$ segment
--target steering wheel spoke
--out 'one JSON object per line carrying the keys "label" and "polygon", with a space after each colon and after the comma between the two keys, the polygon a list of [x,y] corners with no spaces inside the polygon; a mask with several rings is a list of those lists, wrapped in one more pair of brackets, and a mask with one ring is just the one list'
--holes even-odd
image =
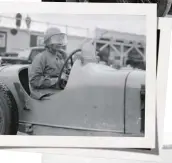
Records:
{"label": "steering wheel spoke", "polygon": [[66,56],[68,56],[66,60],[65,61],[64,65],[63,66],[60,71],[59,77],[59,81],[58,84],[59,88],[64,89],[66,86],[68,78],[70,74],[71,68],[72,70],[73,62],[73,57],[76,53],[81,52],[81,49],[76,49],[78,50],[73,51],[69,56],[67,55],[65,51],[62,50],[61,53],[65,53]]}

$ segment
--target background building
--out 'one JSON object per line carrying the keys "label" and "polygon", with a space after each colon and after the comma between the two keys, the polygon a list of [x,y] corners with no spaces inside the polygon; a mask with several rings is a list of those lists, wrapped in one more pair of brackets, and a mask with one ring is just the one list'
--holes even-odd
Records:
{"label": "background building", "polygon": [[123,33],[115,31],[97,28],[95,31],[95,40],[97,48],[98,49],[100,50],[100,56],[110,56],[115,62],[115,64],[117,64],[121,66],[126,65],[128,59],[133,60],[138,63],[140,64],[144,64],[145,63],[146,55],[145,56],[146,50],[146,36],[127,33]]}
{"label": "background building", "polygon": [[[27,48],[31,47],[38,46],[42,45],[43,37],[44,33],[43,32],[35,31],[31,31],[20,29],[17,30],[19,31],[15,35],[11,33],[12,28],[4,27],[0,27],[0,53],[7,52],[18,52],[22,51]],[[79,47],[82,43],[82,41],[86,38],[77,36],[70,36],[69,34],[68,38],[69,42],[68,50],[69,52]]]}
{"label": "background building", "polygon": [[[101,56],[100,58],[106,57],[111,57],[112,60],[117,64],[121,66],[126,65],[129,58],[138,62],[142,64],[144,64],[145,60],[146,42],[146,36],[142,35],[138,35],[134,34],[115,31],[98,28],[97,27],[93,33],[94,37],[95,38],[91,38],[90,39],[88,35],[83,36],[71,35],[68,29],[70,26],[63,25],[68,36],[68,48],[67,46],[68,53],[76,49],[81,47],[85,40],[91,40],[96,44],[96,48],[100,51],[99,56]],[[17,34],[14,27],[13,28],[0,26],[0,53],[8,52],[9,53],[19,52],[22,51],[27,48],[37,46],[41,46],[43,42],[43,38],[44,34],[43,32],[26,29],[17,28]]]}

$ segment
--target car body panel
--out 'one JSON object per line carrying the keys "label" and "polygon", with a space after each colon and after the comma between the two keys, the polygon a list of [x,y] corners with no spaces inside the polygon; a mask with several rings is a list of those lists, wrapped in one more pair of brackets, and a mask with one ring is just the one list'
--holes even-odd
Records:
{"label": "car body panel", "polygon": [[[55,90],[56,93],[44,100],[36,100],[30,97],[21,85],[18,74],[21,71],[28,68],[28,65],[15,65],[7,66],[4,68],[0,67],[0,77],[2,82],[6,84],[11,91],[17,103],[19,111],[19,119],[21,124],[33,125],[32,134],[47,134],[68,135],[73,135],[77,136],[82,135],[102,135],[102,131],[107,136],[118,134],[124,134],[125,130],[129,133],[131,133],[132,125],[137,126],[134,134],[140,134],[139,132],[140,126],[136,123],[140,115],[140,107],[138,93],[140,90],[140,86],[144,81],[144,71],[130,69],[118,70],[105,65],[94,63],[90,63],[82,64],[80,60],[77,60],[73,66],[65,90]],[[131,120],[128,119],[131,117],[125,117],[125,110],[129,109],[127,113],[135,111]],[[128,96],[132,93],[134,95],[132,99]],[[21,131],[26,132],[21,126]],[[126,126],[126,122],[132,123]],[[125,102],[129,106],[125,107]],[[137,84],[137,75],[139,79]],[[134,79],[135,83],[131,83]],[[134,97],[138,97],[138,99],[134,98]]]}
{"label": "car body panel", "polygon": [[[30,98],[29,104],[30,108],[32,108],[30,112],[23,112],[21,121],[23,120],[52,125],[57,124],[60,126],[76,128],[80,128],[100,130],[111,130],[121,132],[123,132],[124,125],[123,122],[123,109],[124,93],[125,76],[129,73],[127,72],[119,73],[114,69],[101,65],[102,69],[99,64],[90,63],[83,66],[77,61],[71,72],[69,80],[65,90],[57,90],[56,94],[49,97],[50,100],[37,101]],[[105,69],[103,74],[103,68],[107,68],[108,70],[116,72],[116,73],[109,72]],[[46,115],[50,115],[49,117]]]}
{"label": "car body panel", "polygon": [[[125,125],[126,123],[125,130],[126,128],[126,133],[131,133],[129,132],[136,134],[140,133],[141,128],[142,128],[141,106],[140,91],[142,85],[145,85],[145,71],[139,71],[135,70],[137,71],[132,71],[128,76],[126,84],[126,102],[125,104],[126,108],[125,112],[126,116],[126,120]],[[138,109],[139,108],[141,109]]]}

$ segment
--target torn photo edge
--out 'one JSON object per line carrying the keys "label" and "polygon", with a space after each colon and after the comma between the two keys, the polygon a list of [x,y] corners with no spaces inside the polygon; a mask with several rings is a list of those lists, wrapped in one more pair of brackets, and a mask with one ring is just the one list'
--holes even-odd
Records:
{"label": "torn photo edge", "polygon": [[[22,3],[2,2],[1,5],[1,13],[18,13],[16,12],[25,13],[45,13],[68,14],[109,14],[146,16],[146,65],[146,97],[145,126],[145,137],[95,137],[61,136],[0,136],[0,146],[17,147],[67,147],[104,148],[155,148],[155,117],[156,109],[155,105],[156,97],[156,45],[157,23],[157,19],[156,15],[157,9],[157,5],[155,4],[119,4],[91,4],[55,3],[45,3],[47,4],[39,3]],[[66,8],[66,10],[63,9]]]}

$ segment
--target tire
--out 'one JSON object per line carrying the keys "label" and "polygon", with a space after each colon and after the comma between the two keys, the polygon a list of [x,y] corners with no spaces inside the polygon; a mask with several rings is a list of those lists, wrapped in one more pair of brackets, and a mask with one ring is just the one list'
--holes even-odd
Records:
{"label": "tire", "polygon": [[18,131],[18,111],[16,103],[14,98],[11,92],[7,87],[6,85],[0,82],[0,135],[16,135]]}

